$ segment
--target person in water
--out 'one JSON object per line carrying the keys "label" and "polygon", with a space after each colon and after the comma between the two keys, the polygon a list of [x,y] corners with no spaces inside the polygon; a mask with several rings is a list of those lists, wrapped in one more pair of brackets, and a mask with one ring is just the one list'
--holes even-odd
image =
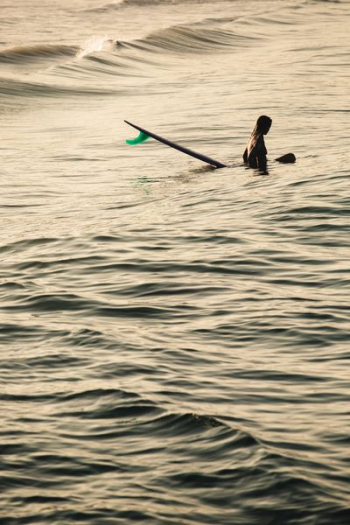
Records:
{"label": "person in water", "polygon": [[269,131],[272,123],[272,119],[265,115],[263,115],[258,118],[255,126],[250,137],[250,139],[246,148],[243,155],[244,162],[252,168],[256,168],[263,173],[267,174],[267,151],[265,146],[264,137]]}

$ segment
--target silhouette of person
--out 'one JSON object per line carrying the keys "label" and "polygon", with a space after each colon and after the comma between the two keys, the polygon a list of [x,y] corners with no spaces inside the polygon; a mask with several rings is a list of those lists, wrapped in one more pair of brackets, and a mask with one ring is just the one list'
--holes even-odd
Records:
{"label": "silhouette of person", "polygon": [[265,146],[264,137],[269,131],[272,123],[272,119],[265,115],[263,115],[258,118],[255,126],[252,132],[247,146],[244,152],[243,157],[244,162],[251,168],[259,169],[262,173],[267,174],[267,151]]}

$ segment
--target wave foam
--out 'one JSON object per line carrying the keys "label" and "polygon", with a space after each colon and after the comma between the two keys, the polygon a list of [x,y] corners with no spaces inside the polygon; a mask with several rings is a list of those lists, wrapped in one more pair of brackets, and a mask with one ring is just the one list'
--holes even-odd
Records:
{"label": "wave foam", "polygon": [[78,59],[83,58],[86,56],[96,52],[107,51],[111,51],[115,48],[116,44],[115,40],[109,37],[105,36],[93,36],[87,40],[76,55]]}

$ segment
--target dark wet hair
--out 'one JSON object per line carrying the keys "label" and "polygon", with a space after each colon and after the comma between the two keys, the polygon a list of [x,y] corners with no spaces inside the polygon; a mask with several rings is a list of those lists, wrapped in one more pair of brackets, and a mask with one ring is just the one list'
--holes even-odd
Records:
{"label": "dark wet hair", "polygon": [[271,118],[265,115],[263,115],[258,118],[256,123],[255,130],[258,133],[266,134],[269,130],[271,126],[272,122]]}

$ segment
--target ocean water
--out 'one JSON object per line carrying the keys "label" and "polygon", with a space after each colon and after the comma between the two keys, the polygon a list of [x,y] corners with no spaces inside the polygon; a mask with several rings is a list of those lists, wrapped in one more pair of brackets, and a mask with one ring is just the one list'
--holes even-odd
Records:
{"label": "ocean water", "polygon": [[[140,523],[156,525],[347,525],[350,521],[350,314],[349,55],[350,1],[323,0],[118,0],[4,0],[0,12],[0,220],[0,457],[0,524],[109,525]],[[242,165],[242,153],[258,115],[269,114],[274,121],[266,140],[269,157],[269,175],[264,176]],[[218,170],[151,140],[135,147],[124,142],[138,134],[123,121],[128,120],[230,165]],[[294,165],[280,165],[272,159],[292,151],[298,159]]]}

